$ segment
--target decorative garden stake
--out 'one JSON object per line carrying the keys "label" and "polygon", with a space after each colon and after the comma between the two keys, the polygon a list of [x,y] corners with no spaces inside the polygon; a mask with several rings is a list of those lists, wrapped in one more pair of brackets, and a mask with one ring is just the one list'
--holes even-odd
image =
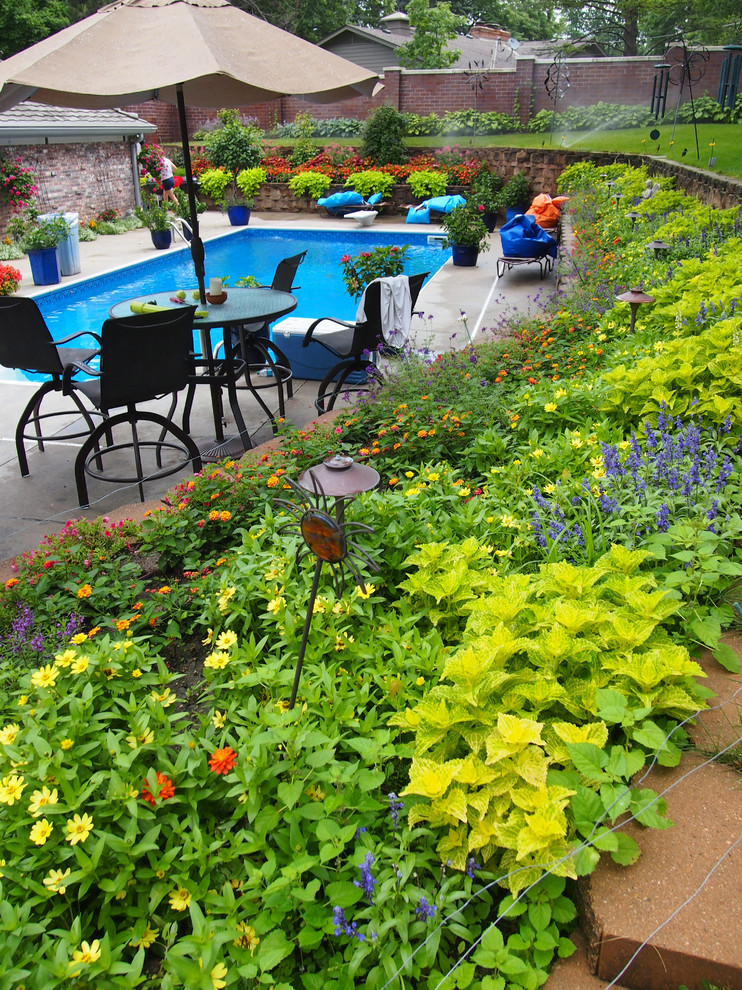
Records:
{"label": "decorative garden stake", "polygon": [[553,132],[556,113],[556,106],[558,101],[563,98],[570,83],[570,72],[566,62],[566,58],[562,52],[558,52],[548,70],[544,84],[548,95],[552,103],[552,113],[549,144],[552,145]]}
{"label": "decorative garden stake", "polygon": [[[331,566],[336,595],[341,596],[345,585],[343,568],[347,568],[365,595],[367,588],[354,560],[364,563],[375,573],[380,569],[363,549],[347,538],[359,532],[373,532],[372,527],[361,523],[345,523],[345,504],[361,492],[370,490],[378,485],[379,475],[375,470],[362,465],[354,464],[353,459],[344,455],[335,455],[319,465],[309,469],[300,476],[299,483],[286,479],[301,501],[297,504],[283,499],[275,499],[276,503],[289,511],[298,520],[279,527],[278,533],[297,528],[305,544],[297,552],[297,564],[310,553],[315,556],[316,562],[288,710],[292,710],[295,705],[323,562]],[[327,496],[334,498],[334,506],[329,506]],[[328,490],[321,484],[324,477],[328,482]],[[330,514],[333,507],[335,512],[335,518]]]}
{"label": "decorative garden stake", "polygon": [[631,310],[630,325],[630,332],[634,331],[637,310],[640,305],[647,303],[654,303],[655,299],[642,291],[640,288],[631,289],[624,293],[617,295],[617,300],[628,302]]}

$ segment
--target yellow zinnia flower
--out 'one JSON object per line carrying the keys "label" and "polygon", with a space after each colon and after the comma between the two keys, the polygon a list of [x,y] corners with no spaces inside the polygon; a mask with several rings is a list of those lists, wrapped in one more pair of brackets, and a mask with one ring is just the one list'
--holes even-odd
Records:
{"label": "yellow zinnia flower", "polygon": [[0,730],[0,744],[8,745],[12,745],[20,730],[19,725],[9,723]]}
{"label": "yellow zinnia flower", "polygon": [[57,893],[63,896],[66,890],[64,882],[71,872],[70,867],[63,871],[56,869],[51,869],[47,877],[44,878],[42,882],[44,886],[46,886],[50,893]]}
{"label": "yellow zinnia flower", "polygon": [[44,845],[51,834],[53,830],[53,826],[45,817],[39,821],[35,822],[30,831],[29,836],[30,840],[39,846]]}
{"label": "yellow zinnia flower", "polygon": [[101,957],[100,943],[97,939],[90,943],[83,941],[79,950],[74,950],[72,958],[74,963],[89,963],[97,961]]}
{"label": "yellow zinnia flower", "polygon": [[178,886],[175,890],[171,891],[169,895],[169,899],[170,907],[176,911],[183,911],[187,909],[191,900],[191,893],[182,887]]}
{"label": "yellow zinnia flower", "polygon": [[31,682],[34,687],[53,687],[58,675],[58,671],[53,665],[45,665],[31,675]]}
{"label": "yellow zinnia flower", "polygon": [[22,776],[12,774],[3,778],[0,784],[0,803],[12,806],[15,802],[21,798],[22,792],[26,785]]}
{"label": "yellow zinnia flower", "polygon": [[149,922],[139,939],[132,939],[129,944],[138,948],[149,948],[156,940],[159,933],[159,929],[150,927]]}
{"label": "yellow zinnia flower", "polygon": [[84,843],[92,830],[93,826],[93,818],[86,813],[81,816],[76,813],[72,819],[68,819],[66,828],[67,834],[67,840],[72,846],[80,842]]}
{"label": "yellow zinnia flower", "polygon": [[228,970],[225,964],[220,962],[213,967],[210,974],[213,990],[222,990],[226,985],[226,980],[223,978],[227,976]]}
{"label": "yellow zinnia flower", "polygon": [[56,788],[50,791],[46,786],[42,786],[41,790],[37,790],[32,793],[29,804],[28,809],[29,814],[34,818],[38,817],[41,813],[40,809],[47,805],[53,805],[57,803],[58,799],[58,792]]}

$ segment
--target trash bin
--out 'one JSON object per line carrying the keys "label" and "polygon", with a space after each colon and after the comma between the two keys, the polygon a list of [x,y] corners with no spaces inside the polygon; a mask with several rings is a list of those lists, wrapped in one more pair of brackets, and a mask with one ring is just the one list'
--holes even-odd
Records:
{"label": "trash bin", "polygon": [[75,212],[41,214],[38,220],[53,219],[62,216],[69,226],[69,236],[58,245],[58,252],[60,273],[64,276],[73,275],[81,272],[81,265],[79,243],[79,214]]}

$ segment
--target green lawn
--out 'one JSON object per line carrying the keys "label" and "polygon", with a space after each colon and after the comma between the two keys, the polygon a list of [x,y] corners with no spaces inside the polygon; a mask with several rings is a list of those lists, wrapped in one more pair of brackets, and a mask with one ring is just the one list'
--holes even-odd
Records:
{"label": "green lawn", "polygon": [[499,146],[524,148],[563,147],[571,149],[657,155],[707,170],[709,158],[715,154],[716,160],[713,172],[742,179],[742,126],[738,124],[698,124],[698,146],[700,157],[696,151],[696,142],[693,125],[678,124],[673,135],[672,121],[656,124],[660,134],[659,140],[652,141],[649,136],[651,128],[581,132],[545,134],[511,134],[453,138],[412,138],[407,140],[411,147],[452,144],[474,147]]}

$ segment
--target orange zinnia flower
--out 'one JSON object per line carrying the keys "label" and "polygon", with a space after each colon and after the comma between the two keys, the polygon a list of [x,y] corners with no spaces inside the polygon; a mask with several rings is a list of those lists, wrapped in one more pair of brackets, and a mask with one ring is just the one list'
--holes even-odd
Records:
{"label": "orange zinnia flower", "polygon": [[[175,789],[172,780],[165,775],[157,771],[156,776],[158,787],[158,797],[162,800],[166,800],[173,797],[175,793]],[[150,790],[148,782],[145,777],[141,793],[141,797],[154,807],[155,805],[155,799]]]}
{"label": "orange zinnia flower", "polygon": [[226,747],[216,750],[209,760],[209,764],[212,771],[217,774],[227,774],[233,767],[237,759],[237,755],[231,747]]}

